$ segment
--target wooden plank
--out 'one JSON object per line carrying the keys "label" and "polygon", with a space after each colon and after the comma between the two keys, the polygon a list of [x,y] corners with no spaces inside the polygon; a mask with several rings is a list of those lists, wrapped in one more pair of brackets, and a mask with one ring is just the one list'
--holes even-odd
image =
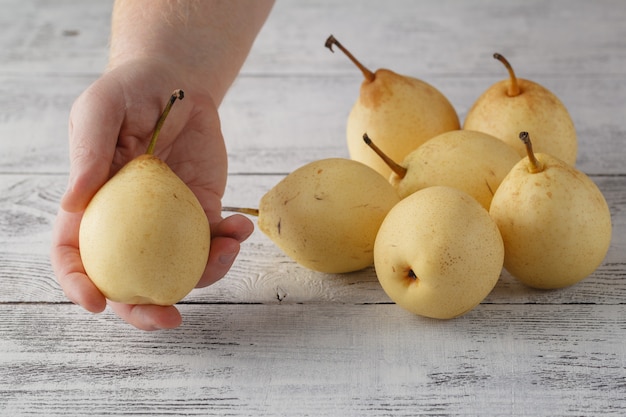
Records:
{"label": "wooden plank", "polygon": [[[301,303],[384,303],[390,301],[380,287],[372,268],[351,274],[331,275],[309,271],[285,256],[259,229],[244,245],[239,258],[225,279],[208,288],[196,291],[187,298],[187,302]],[[0,302],[64,302],[65,298],[58,287],[50,268],[48,256],[52,225],[59,199],[65,188],[65,177],[46,175],[1,175],[0,180],[0,275],[11,284],[0,293]],[[504,273],[501,281],[485,303],[530,303],[548,304],[559,303],[580,303],[615,304],[626,298],[626,283],[623,279],[626,269],[626,221],[621,215],[626,209],[626,184],[622,177],[594,177],[605,196],[614,215],[613,242],[604,264],[590,277],[576,286],[558,291],[537,291],[526,288]],[[235,175],[230,177],[228,189],[224,200],[226,205],[255,206],[262,195],[281,179],[281,175],[242,176]]]}
{"label": "wooden plank", "polygon": [[345,58],[330,55],[322,45],[329,34],[334,34],[366,65],[372,67],[391,67],[399,72],[421,77],[444,74],[454,76],[470,73],[502,74],[502,68],[490,58],[494,52],[501,52],[518,66],[519,75],[603,74],[608,75],[623,74],[626,58],[619,40],[626,37],[626,29],[622,23],[626,17],[626,10],[619,0],[579,1],[574,4],[567,0],[550,1],[496,2],[485,0],[466,2],[452,0],[414,2],[410,0],[402,0],[382,6],[375,0],[361,1],[357,3],[310,0],[298,2],[278,2],[260,36],[244,69],[244,73],[274,72],[278,74],[340,72],[351,74],[355,69]]}
{"label": "wooden plank", "polygon": [[[625,57],[620,48],[614,48],[615,39],[624,39],[624,7],[614,1],[582,2],[578,4],[527,2],[523,4],[480,2],[397,3],[383,13],[360,13],[351,3],[279,2],[261,33],[247,63],[221,109],[224,129],[231,152],[232,172],[289,172],[306,161],[302,155],[312,158],[347,155],[344,142],[345,120],[358,91],[360,76],[346,59],[331,55],[321,44],[331,29],[343,30],[356,51],[366,51],[369,66],[386,66],[424,79],[441,89],[452,101],[462,118],[475,99],[485,88],[505,76],[503,69],[489,57],[494,50],[513,53],[508,57],[518,65],[518,75],[534,79],[554,91],[569,108],[579,131],[581,150],[578,166],[587,173],[623,173],[623,162],[615,150],[620,149],[624,128],[613,115],[626,93],[624,78]],[[16,12],[1,15],[0,27],[7,36],[1,37],[0,102],[4,112],[0,118],[1,151],[0,172],[67,172],[67,117],[72,101],[104,69],[110,2],[75,4],[69,1],[28,3],[6,0]],[[468,30],[467,22],[490,20],[478,30]],[[301,19],[316,25],[292,25]],[[381,45],[378,53],[371,52],[373,45]],[[367,26],[367,34],[353,35]],[[293,148],[304,150],[293,157]],[[585,30],[579,29],[580,21],[586,22]],[[454,7],[455,13],[440,12]],[[284,162],[277,166],[272,157]],[[558,19],[558,29],[551,23]],[[473,47],[458,48],[464,43]]]}
{"label": "wooden plank", "polygon": [[67,118],[73,99],[101,73],[106,63],[111,0],[97,2],[4,0],[0,23],[0,272],[0,414],[13,416],[156,415],[329,416],[500,415],[621,416],[626,414],[626,306],[626,191],[622,116],[626,94],[625,9],[621,0],[494,2],[490,0],[412,2],[304,0],[277,3],[248,60],[220,110],[230,153],[230,175],[225,205],[255,205],[261,196],[287,173],[313,159],[347,155],[344,140],[345,121],[362,79],[346,58],[325,49],[322,42],[332,32],[371,68],[385,67],[429,81],[449,96],[462,118],[476,96],[506,74],[490,54],[502,51],[515,66],[518,76],[538,81],[555,92],[570,109],[578,130],[581,153],[577,165],[597,182],[609,201],[614,223],[613,243],[604,264],[588,279],[571,288],[555,291],[532,291],[505,274],[484,303],[457,320],[441,321],[419,318],[392,304],[378,284],[373,268],[347,275],[322,275],[297,266],[259,231],[250,238],[230,273],[216,285],[194,292],[179,305],[185,322],[175,331],[143,333],[122,322],[110,311],[94,316],[69,303],[56,283],[48,259],[52,222],[67,179]]}
{"label": "wooden plank", "polygon": [[18,0],[2,0],[4,12],[0,16],[0,61],[3,65],[0,71],[4,73],[17,74],[29,73],[36,74],[99,74],[104,68],[107,61],[108,40],[110,28],[110,14],[113,0],[93,2],[76,2],[71,0],[22,2]]}
{"label": "wooden plank", "polygon": [[[299,77],[263,79],[242,78],[235,83],[221,108],[223,131],[229,147],[232,173],[267,172],[289,172],[312,159],[337,156],[347,157],[345,130],[348,114],[358,95],[360,79],[332,76],[308,79]],[[622,108],[622,101],[626,94],[626,78],[542,77],[537,80],[558,95],[568,108],[576,126],[579,144],[578,169],[590,174],[624,174],[626,168],[620,155],[625,128],[615,116],[615,109]],[[481,77],[459,76],[454,78],[434,77],[427,79],[449,97],[463,121],[467,111],[482,92],[502,77],[487,78]]]}
{"label": "wooden plank", "polygon": [[71,106],[74,100],[96,77],[90,76],[81,77],[31,76],[0,76],[0,106],[4,109],[0,115],[0,173],[8,172],[13,173],[36,172],[43,173],[67,173],[69,169],[68,148],[68,119]]}
{"label": "wooden plank", "polygon": [[6,415],[18,416],[44,413],[49,416],[120,415],[224,415],[289,416],[436,415],[623,415],[626,411],[625,327],[619,318],[626,314],[626,306],[586,306],[548,305],[484,306],[457,320],[443,321],[420,319],[392,305],[360,306],[331,304],[293,305],[196,305],[183,307],[186,322],[177,331],[149,333],[137,332],[108,313],[95,317],[68,305],[0,305],[0,363],[4,373],[0,381],[0,409]]}
{"label": "wooden plank", "polygon": [[[348,114],[358,94],[360,78],[335,76],[313,77],[304,76],[284,78],[241,78],[234,85],[221,108],[222,127],[228,146],[231,173],[285,173],[315,159],[348,156],[345,140],[345,128]],[[4,109],[0,119],[0,172],[19,173],[65,173],[69,170],[67,137],[67,123],[70,107],[75,97],[94,79],[90,76],[4,77],[0,75],[0,105]],[[623,174],[625,169],[621,153],[621,140],[626,134],[626,128],[614,115],[626,93],[626,78],[578,78],[572,77],[554,78],[542,77],[541,81],[559,95],[569,108],[578,130],[579,142],[578,168],[590,174]],[[465,77],[451,78],[433,77],[430,81],[448,95],[462,117],[480,93],[499,78]]]}
{"label": "wooden plank", "polygon": [[[551,1],[499,2],[484,0],[469,2],[450,0],[431,2],[395,1],[392,5],[382,7],[377,0],[338,3],[331,0],[309,0],[277,3],[243,70],[243,74],[313,74],[342,72],[348,74],[355,71],[346,60],[332,55],[323,47],[326,37],[333,32],[369,66],[392,66],[403,72],[417,76],[440,74],[455,75],[469,73],[502,74],[502,69],[490,57],[495,52],[503,53],[519,66],[520,74],[599,74],[603,75],[622,74],[626,64],[626,55],[616,42],[626,37],[626,29],[622,23],[626,18],[626,11],[619,0],[578,1],[574,5],[568,0]],[[0,59],[4,73],[97,74],[105,67],[111,5],[113,1],[79,2],[68,0],[23,2],[19,0],[3,0],[4,10],[11,11],[0,15]]]}

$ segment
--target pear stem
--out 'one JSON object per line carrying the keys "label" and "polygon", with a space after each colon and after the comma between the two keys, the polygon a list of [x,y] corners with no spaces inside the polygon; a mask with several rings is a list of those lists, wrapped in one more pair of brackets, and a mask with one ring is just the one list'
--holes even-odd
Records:
{"label": "pear stem", "polygon": [[362,64],[331,34],[326,41],[325,46],[332,52],[334,52],[332,47],[335,45],[360,69],[367,81],[372,82],[375,78],[375,74],[370,70]]}
{"label": "pear stem", "polygon": [[408,170],[403,166],[399,164],[393,160],[387,155],[376,145],[374,143],[369,137],[366,132],[363,136],[364,142],[372,149],[376,152],[377,155],[381,157],[386,164],[391,168],[393,172],[397,174],[401,179],[405,177]]}
{"label": "pear stem", "polygon": [[519,95],[520,91],[519,84],[513,69],[511,65],[505,57],[498,53],[494,53],[493,57],[503,63],[509,73],[510,81],[508,88],[507,95],[513,97]]}
{"label": "pear stem", "polygon": [[530,173],[537,173],[543,171],[544,167],[542,163],[537,159],[533,151],[532,144],[528,132],[520,132],[519,137],[525,145],[529,161],[528,169]]}
{"label": "pear stem", "polygon": [[222,207],[222,211],[233,212],[234,212],[251,215],[254,216],[259,216],[259,209],[251,208],[244,208],[238,207],[224,206],[226,207]]}
{"label": "pear stem", "polygon": [[164,123],[175,101],[178,99],[182,100],[184,98],[184,94],[183,90],[178,89],[173,92],[157,122],[152,135],[151,140],[149,144],[147,149],[146,154],[151,155],[153,154],[159,134]]}

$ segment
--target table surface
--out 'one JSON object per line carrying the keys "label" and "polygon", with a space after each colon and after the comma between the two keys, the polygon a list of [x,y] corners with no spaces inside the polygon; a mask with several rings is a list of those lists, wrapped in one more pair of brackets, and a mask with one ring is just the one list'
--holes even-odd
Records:
{"label": "table surface", "polygon": [[246,242],[231,272],[216,285],[192,293],[179,305],[185,321],[178,330],[146,333],[130,327],[108,311],[95,316],[66,301],[48,264],[51,228],[68,177],[67,118],[73,99],[100,74],[106,63],[111,1],[79,2],[68,0],[1,0],[4,11],[0,16],[0,339],[0,414],[9,416],[162,415],[320,416],[407,415],[626,415],[626,128],[626,3],[619,0],[413,1],[279,1],[220,110],[231,160],[225,205],[256,206],[260,197],[291,170],[318,158],[348,157],[344,134],[347,115],[358,93],[362,77],[344,57],[330,54],[322,44],[331,32],[370,68],[385,67],[426,80],[446,94],[462,118],[481,92],[507,74],[491,55],[499,51],[512,62],[519,77],[536,80],[557,94],[570,110],[579,134],[578,168],[588,174],[605,194],[612,213],[613,242],[604,262],[590,277],[575,286],[555,291],[530,290],[505,273],[485,301],[463,317],[445,322],[414,316],[392,303],[379,286],[373,268],[345,275],[330,275],[309,271],[291,261],[259,230]]}

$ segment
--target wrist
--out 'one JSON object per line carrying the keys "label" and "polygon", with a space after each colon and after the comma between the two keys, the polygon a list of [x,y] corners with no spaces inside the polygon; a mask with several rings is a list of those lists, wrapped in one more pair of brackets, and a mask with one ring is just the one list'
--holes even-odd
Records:
{"label": "wrist", "polygon": [[[223,89],[218,86],[219,80],[211,80],[210,74],[203,73],[199,63],[188,62],[167,51],[143,51],[139,53],[131,53],[123,51],[119,51],[111,54],[107,65],[106,72],[118,72],[130,76],[134,73],[152,74],[157,79],[167,81],[163,88],[175,87],[185,90],[200,92],[211,96],[214,102],[217,98],[221,101],[222,96],[215,93]],[[169,85],[170,81],[176,85]]]}
{"label": "wrist", "polygon": [[271,8],[272,0],[248,2],[235,1],[221,2],[190,0],[183,2],[176,2],[152,0],[116,0],[113,12],[109,69],[117,67],[130,61],[141,60],[171,62],[178,70],[182,78],[201,88],[212,96],[216,105],[220,103],[240,69],[258,32]]}

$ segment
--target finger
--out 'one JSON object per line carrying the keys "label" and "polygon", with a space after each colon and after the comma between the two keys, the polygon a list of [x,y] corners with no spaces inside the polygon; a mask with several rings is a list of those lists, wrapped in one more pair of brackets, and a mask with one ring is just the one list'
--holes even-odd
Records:
{"label": "finger", "polygon": [[69,300],[91,312],[97,313],[103,311],[106,306],[105,298],[85,273],[78,249],[78,228],[82,214],[68,213],[60,209],[55,222],[53,233],[53,242],[51,250],[51,264],[60,285]]}
{"label": "finger", "polygon": [[172,329],[178,327],[182,322],[182,317],[176,307],[172,306],[144,305],[131,305],[108,301],[109,304],[114,312],[121,318],[128,323],[141,330],[149,331],[167,329]]}
{"label": "finger", "polygon": [[243,215],[233,215],[212,226],[212,237],[210,251],[206,269],[197,287],[205,287],[213,284],[226,275],[232,266],[240,250],[240,244],[248,238],[254,229],[253,223]]}
{"label": "finger", "polygon": [[198,288],[206,287],[213,284],[222,278],[227,274],[240,251],[240,245],[238,241],[234,239],[225,237],[216,237],[211,240],[211,246],[206,268],[202,277],[196,286]]}
{"label": "finger", "polygon": [[212,236],[228,237],[236,240],[240,243],[244,242],[254,231],[254,225],[252,221],[245,216],[240,214],[235,214],[230,216],[215,224],[211,224],[211,232]]}
{"label": "finger", "polygon": [[70,174],[68,188],[61,202],[63,209],[70,212],[82,211],[95,193],[108,179],[121,125],[124,119],[125,109],[123,94],[114,87],[117,85],[105,78],[101,78],[83,93],[75,102],[70,113],[69,130],[70,162]]}

